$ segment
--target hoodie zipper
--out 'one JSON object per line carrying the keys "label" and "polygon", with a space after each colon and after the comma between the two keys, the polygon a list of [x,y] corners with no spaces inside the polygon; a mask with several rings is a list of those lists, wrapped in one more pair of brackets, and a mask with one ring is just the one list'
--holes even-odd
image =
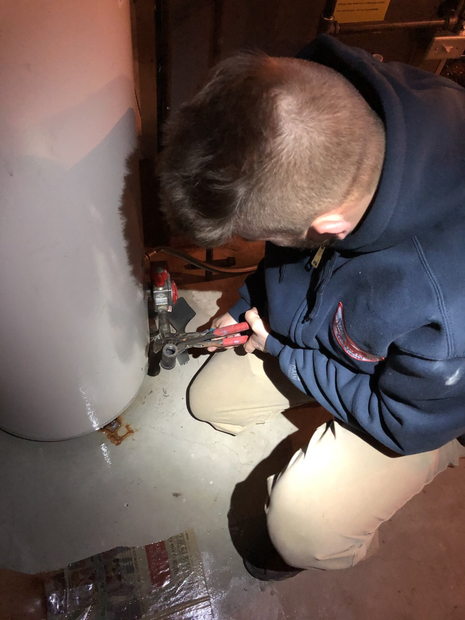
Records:
{"label": "hoodie zipper", "polygon": [[320,246],[313,257],[311,264],[314,268],[318,268],[319,265],[321,261],[325,248],[324,246]]}
{"label": "hoodie zipper", "polygon": [[[325,246],[320,246],[316,252],[311,260],[307,264],[307,268],[310,264],[314,269],[318,268],[325,250]],[[285,264],[281,264],[279,267],[279,277],[278,281],[280,285],[283,282],[285,273]],[[310,271],[309,267],[307,270]]]}
{"label": "hoodie zipper", "polygon": [[[315,291],[316,295],[312,309],[307,308],[307,310],[303,317],[301,322],[305,323],[315,318],[321,305],[323,294],[327,284],[331,278],[336,260],[337,256],[337,252],[333,251],[332,255],[329,256],[323,267],[323,271],[320,275],[320,280],[317,285]],[[316,269],[320,265],[323,254],[326,248],[321,246],[315,254],[311,262],[312,267]]]}

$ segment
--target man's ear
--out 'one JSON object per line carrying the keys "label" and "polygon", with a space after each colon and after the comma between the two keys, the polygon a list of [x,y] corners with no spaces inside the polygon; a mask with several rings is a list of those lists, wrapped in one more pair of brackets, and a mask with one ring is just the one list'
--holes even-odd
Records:
{"label": "man's ear", "polygon": [[350,233],[352,228],[351,224],[346,219],[342,213],[337,213],[331,212],[318,216],[312,223],[309,229],[312,229],[320,235],[328,235],[335,236],[342,239]]}

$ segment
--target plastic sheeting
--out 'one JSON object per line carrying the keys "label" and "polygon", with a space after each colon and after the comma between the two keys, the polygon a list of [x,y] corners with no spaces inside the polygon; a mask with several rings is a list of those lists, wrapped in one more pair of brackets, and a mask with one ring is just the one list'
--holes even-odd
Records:
{"label": "plastic sheeting", "polygon": [[206,585],[203,567],[194,532],[190,529],[167,540],[140,547],[119,547],[69,565],[66,569],[51,573],[45,584],[47,607],[47,620],[186,620],[194,618],[198,620],[213,620],[210,598]]}

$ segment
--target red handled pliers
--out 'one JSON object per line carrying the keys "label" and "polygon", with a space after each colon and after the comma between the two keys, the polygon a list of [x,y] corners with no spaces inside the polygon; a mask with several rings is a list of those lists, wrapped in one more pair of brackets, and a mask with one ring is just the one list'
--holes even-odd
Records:
{"label": "red handled pliers", "polygon": [[179,355],[179,363],[184,364],[188,359],[187,349],[191,348],[224,347],[233,347],[247,342],[249,335],[235,335],[239,333],[250,330],[250,325],[246,322],[218,328],[213,328],[200,332],[176,332],[164,337],[155,337],[153,344],[153,353],[160,357],[160,365],[167,370],[174,368]]}
{"label": "red handled pliers", "polygon": [[189,348],[223,347],[236,346],[243,344],[248,340],[249,335],[235,335],[251,329],[247,322],[243,322],[224,327],[212,328],[201,332],[179,333],[174,334],[171,340],[177,347],[179,352]]}

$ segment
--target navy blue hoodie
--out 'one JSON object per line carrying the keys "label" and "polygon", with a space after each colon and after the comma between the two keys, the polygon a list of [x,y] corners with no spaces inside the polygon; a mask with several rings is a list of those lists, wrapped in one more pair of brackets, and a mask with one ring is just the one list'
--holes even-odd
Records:
{"label": "navy blue hoodie", "polygon": [[383,120],[386,130],[386,155],[379,187],[361,226],[343,240],[325,251],[317,269],[310,266],[314,252],[279,247],[267,242],[265,257],[256,273],[248,278],[241,290],[241,300],[229,311],[236,320],[253,304],[269,319],[271,333],[267,340],[268,351],[279,358],[281,368],[297,387],[314,397],[338,419],[371,436],[401,455],[434,450],[465,432],[465,90],[449,80],[400,63],[382,63],[360,49],[352,48],[326,35],[321,35],[302,51],[299,57],[334,68],[351,82]]}

